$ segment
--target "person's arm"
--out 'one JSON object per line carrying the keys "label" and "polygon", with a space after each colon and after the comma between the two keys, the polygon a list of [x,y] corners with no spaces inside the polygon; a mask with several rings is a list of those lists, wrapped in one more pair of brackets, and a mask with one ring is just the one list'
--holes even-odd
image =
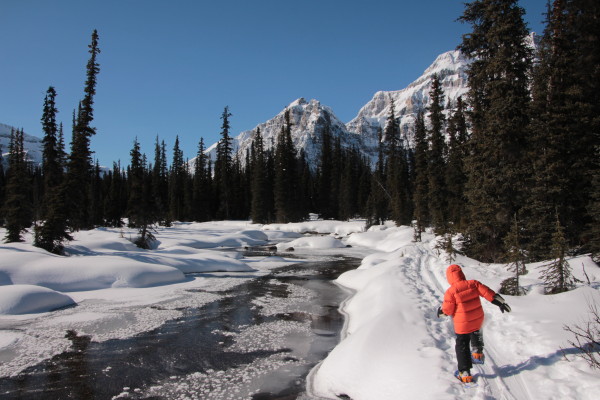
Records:
{"label": "person's arm", "polygon": [[444,295],[444,300],[442,305],[438,311],[438,318],[441,314],[440,313],[450,316],[454,316],[456,309],[456,303],[455,298],[453,294],[449,288]]}
{"label": "person's arm", "polygon": [[510,306],[506,303],[504,298],[498,294],[495,294],[492,304],[493,304],[499,307],[503,314],[505,312],[511,312],[511,310]]}

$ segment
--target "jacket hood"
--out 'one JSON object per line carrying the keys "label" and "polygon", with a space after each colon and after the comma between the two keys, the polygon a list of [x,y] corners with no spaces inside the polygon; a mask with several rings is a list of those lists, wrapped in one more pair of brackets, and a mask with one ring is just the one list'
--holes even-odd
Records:
{"label": "jacket hood", "polygon": [[456,264],[453,264],[448,267],[446,272],[446,276],[449,284],[452,285],[457,282],[460,281],[466,280],[465,276],[460,266]]}

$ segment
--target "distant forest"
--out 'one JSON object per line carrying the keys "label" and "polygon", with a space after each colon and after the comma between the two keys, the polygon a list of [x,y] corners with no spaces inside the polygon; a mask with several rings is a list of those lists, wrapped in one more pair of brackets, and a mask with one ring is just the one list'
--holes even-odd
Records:
{"label": "distant forest", "polygon": [[[460,21],[470,25],[472,31],[464,36],[458,49],[473,60],[468,70],[469,93],[445,111],[445,96],[436,76],[432,82],[429,107],[418,114],[415,130],[415,148],[411,148],[402,140],[393,105],[380,135],[379,158],[374,166],[355,148],[344,148],[325,126],[318,165],[309,165],[303,151],[293,147],[289,114],[273,149],[266,150],[259,129],[255,133],[253,147],[244,155],[233,154],[228,106],[221,115],[222,125],[215,161],[206,156],[203,138],[199,140],[195,163],[187,163],[176,139],[168,166],[166,144],[157,137],[153,156],[142,155],[136,138],[133,143],[129,165],[115,164],[108,173],[93,164],[89,141],[96,131],[92,126],[100,50],[98,32],[92,32],[83,97],[73,115],[70,151],[66,151],[62,124],[57,124],[56,89],[50,86],[46,94],[41,120],[44,133],[42,166],[32,165],[24,159],[23,130],[13,130],[6,171],[0,162],[0,220],[6,229],[5,242],[21,241],[24,232],[34,226],[35,245],[60,255],[73,232],[101,226],[119,227],[124,224],[139,229],[138,246],[149,248],[155,225],[169,226],[172,221],[202,221],[246,218],[258,223],[303,221],[312,212],[325,219],[365,218],[368,226],[388,220],[414,227],[416,242],[428,227],[441,237],[440,246],[452,254],[459,250],[483,262],[505,262],[514,265],[516,282],[525,262],[551,259],[563,261],[568,254],[592,253],[596,258],[600,252],[600,22],[599,2],[586,0],[555,0],[549,4],[543,33],[536,55],[526,44],[528,30],[516,0],[480,0],[467,3]],[[561,266],[547,274],[553,291],[567,290],[572,282]]]}

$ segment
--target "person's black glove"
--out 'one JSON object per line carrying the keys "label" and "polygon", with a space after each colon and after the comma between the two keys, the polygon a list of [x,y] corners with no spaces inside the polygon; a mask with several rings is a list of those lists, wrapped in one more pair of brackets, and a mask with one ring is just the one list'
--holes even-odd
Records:
{"label": "person's black glove", "polygon": [[498,294],[496,294],[492,302],[492,304],[493,304],[499,307],[502,313],[507,312],[511,312],[511,309],[509,305],[505,302],[504,298]]}
{"label": "person's black glove", "polygon": [[443,312],[441,307],[439,307],[437,313],[437,317],[439,318],[444,315],[446,315]]}

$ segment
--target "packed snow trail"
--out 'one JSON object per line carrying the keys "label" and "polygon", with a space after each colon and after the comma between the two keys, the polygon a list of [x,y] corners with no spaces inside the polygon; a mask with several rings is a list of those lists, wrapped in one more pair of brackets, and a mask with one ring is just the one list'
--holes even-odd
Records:
{"label": "packed snow trail", "polygon": [[[412,228],[393,228],[388,232],[369,232],[354,235],[347,241],[354,245],[366,244],[380,252],[365,257],[359,269],[342,274],[338,283],[354,290],[355,294],[344,304],[344,311],[349,317],[344,339],[312,373],[310,389],[315,397],[328,399],[349,398],[354,400],[445,399],[486,399],[527,400],[576,398],[581,399],[594,399],[600,389],[599,374],[580,359],[569,362],[563,359],[561,350],[568,342],[563,340],[562,325],[576,320],[574,310],[586,311],[584,297],[589,296],[599,299],[597,287],[583,287],[563,296],[544,296],[532,290],[529,295],[518,298],[506,296],[514,312],[504,314],[495,306],[482,299],[486,317],[483,328],[485,345],[486,365],[473,367],[472,372],[479,375],[479,387],[466,389],[452,376],[456,369],[455,338],[451,317],[437,318],[437,310],[449,285],[444,272],[449,264],[436,251],[433,237],[422,243],[412,243]],[[477,279],[496,290],[508,274],[503,266],[481,265],[475,261],[460,256],[455,262],[463,265],[467,279]],[[531,272],[529,279],[539,279]],[[554,302],[557,309],[547,307]]]}

